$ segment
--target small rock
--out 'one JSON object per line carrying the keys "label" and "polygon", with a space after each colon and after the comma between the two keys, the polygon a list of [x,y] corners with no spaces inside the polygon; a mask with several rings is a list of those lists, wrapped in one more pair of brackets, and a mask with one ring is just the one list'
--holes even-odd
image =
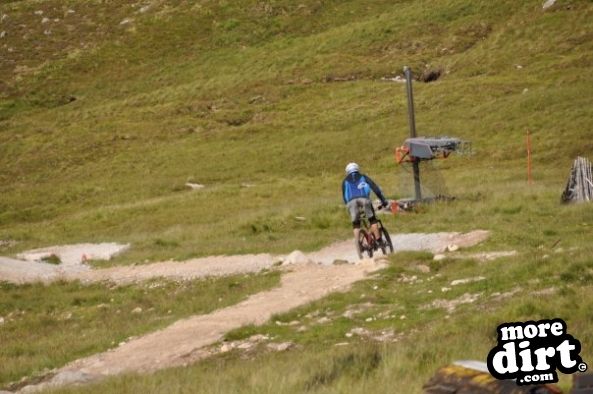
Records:
{"label": "small rock", "polygon": [[132,21],[132,19],[128,18],[126,18],[120,22],[119,25],[126,25],[131,23]]}
{"label": "small rock", "polygon": [[408,317],[405,315],[401,315],[400,318],[400,320],[404,320]]}
{"label": "small rock", "polygon": [[433,260],[436,261],[441,261],[447,258],[446,257],[444,254],[436,254],[435,256],[434,254]]}
{"label": "small rock", "polygon": [[70,9],[66,12],[69,14],[73,14],[76,12],[74,10]]}
{"label": "small rock", "polygon": [[5,31],[1,31],[3,32],[0,32],[0,38],[4,38],[6,36],[6,32]]}
{"label": "small rock", "polygon": [[251,349],[254,345],[253,343],[249,342],[243,342],[237,346],[238,349],[245,350]]}
{"label": "small rock", "polygon": [[351,332],[349,332],[344,335],[348,338],[351,338],[353,335],[353,333]]}
{"label": "small rock", "polygon": [[268,349],[279,352],[281,351],[285,351],[293,347],[294,347],[294,343],[290,342],[283,342],[281,343],[269,343],[267,346]]}
{"label": "small rock", "polygon": [[458,250],[459,250],[459,246],[455,244],[451,244],[447,246],[447,250],[450,252],[454,252]]}
{"label": "small rock", "polygon": [[374,334],[371,338],[374,340],[379,342],[396,341],[399,339],[395,338],[395,334],[393,330],[384,330],[382,331]]}
{"label": "small rock", "polygon": [[422,273],[430,273],[430,267],[424,264],[418,264],[416,267],[416,269]]}
{"label": "small rock", "polygon": [[441,292],[447,292],[451,290],[451,288],[447,287],[442,287],[441,290]]}
{"label": "small rock", "polygon": [[304,253],[298,250],[295,250],[283,259],[283,264],[287,265],[288,264],[303,264],[310,263],[311,261]]}
{"label": "small rock", "polygon": [[0,325],[4,324],[5,323],[5,319],[2,317],[0,317]]}
{"label": "small rock", "polygon": [[293,218],[296,220],[299,221],[306,221],[306,218],[301,216],[297,216]]}
{"label": "small rock", "polygon": [[0,22],[2,22],[9,17],[8,16],[7,14],[2,14],[2,16],[0,18]]}
{"label": "small rock", "polygon": [[49,22],[50,20],[49,18],[45,17],[44,17],[41,22],[43,24],[45,24]]}
{"label": "small rock", "polygon": [[416,275],[410,276],[409,276],[405,274],[400,274],[400,277],[398,278],[398,282],[413,284],[415,284],[416,283],[418,279]]}
{"label": "small rock", "polygon": [[482,293],[473,294],[466,293],[456,299],[450,300],[440,300],[442,299],[435,300],[429,305],[424,306],[423,308],[442,308],[450,312],[455,311],[456,307],[463,304],[472,303],[476,301],[480,297]]}
{"label": "small rock", "polygon": [[374,320],[372,317],[369,317],[365,319],[365,322],[370,322]]}
{"label": "small rock", "polygon": [[406,79],[398,75],[399,76],[391,77],[382,77],[381,80],[386,81],[394,82],[399,83],[406,83]]}
{"label": "small rock", "polygon": [[249,341],[254,342],[258,342],[267,340],[270,338],[266,335],[260,334],[256,334],[249,337]]}
{"label": "small rock", "polygon": [[252,104],[264,101],[264,97],[260,95],[255,95],[257,96],[254,96],[249,99],[249,103]]}
{"label": "small rock", "polygon": [[49,29],[47,29],[44,31],[44,35],[49,36],[47,35],[51,35],[51,30]]}
{"label": "small rock", "polygon": [[522,92],[522,94],[524,94],[528,93],[529,89],[527,88],[525,88]]}
{"label": "small rock", "polygon": [[185,185],[185,186],[191,188],[189,189],[196,190],[202,189],[206,186],[205,185],[188,182]]}
{"label": "small rock", "polygon": [[140,8],[138,12],[141,13],[145,13],[145,12],[149,11],[152,6],[152,5],[149,4],[149,5],[144,6]]}
{"label": "small rock", "polygon": [[135,314],[139,314],[142,313],[143,309],[141,307],[137,307],[133,309],[131,313]]}
{"label": "small rock", "polygon": [[365,336],[369,334],[369,332],[367,329],[360,327],[356,327],[352,329],[351,330],[350,332],[355,335],[361,336]]}
{"label": "small rock", "polygon": [[485,280],[486,278],[482,276],[478,276],[478,277],[465,278],[463,279],[453,280],[450,284],[451,286],[455,286],[463,284],[475,282]]}
{"label": "small rock", "polygon": [[543,3],[542,8],[544,10],[548,9],[555,5],[556,1],[557,0],[547,0]]}
{"label": "small rock", "polygon": [[311,319],[315,317],[319,316],[320,312],[321,311],[317,310],[312,312],[311,312],[304,316],[306,317],[304,318]]}
{"label": "small rock", "polygon": [[531,293],[533,296],[544,295],[549,295],[554,294],[557,290],[557,289],[553,287],[548,287],[550,288],[545,288],[540,290],[534,291]]}
{"label": "small rock", "polygon": [[373,290],[378,290],[379,287],[376,285],[374,287],[373,285]]}
{"label": "small rock", "polygon": [[57,386],[61,386],[65,385],[86,383],[91,381],[93,377],[89,374],[81,371],[63,371],[58,373],[53,377],[51,382]]}
{"label": "small rock", "polygon": [[222,345],[220,349],[220,352],[223,353],[230,352],[228,351],[232,350],[232,346],[229,344],[226,343]]}
{"label": "small rock", "polygon": [[327,323],[331,321],[331,319],[328,319],[330,318],[324,316],[324,317],[319,318],[316,322],[319,324],[323,324]]}
{"label": "small rock", "polygon": [[34,12],[34,14],[39,16],[42,15],[43,15],[43,11],[42,10],[38,10]]}

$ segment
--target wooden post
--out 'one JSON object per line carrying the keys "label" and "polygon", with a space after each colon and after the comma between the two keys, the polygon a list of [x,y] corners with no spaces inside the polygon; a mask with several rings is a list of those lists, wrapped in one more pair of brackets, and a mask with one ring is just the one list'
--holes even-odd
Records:
{"label": "wooden post", "polygon": [[[404,73],[406,78],[406,82],[408,105],[408,114],[410,133],[411,138],[417,138],[416,130],[415,117],[414,104],[412,82],[412,72],[409,67],[405,66],[404,69]],[[420,171],[418,158],[412,161],[415,192],[415,200],[418,202],[422,200],[421,184],[420,179]]]}

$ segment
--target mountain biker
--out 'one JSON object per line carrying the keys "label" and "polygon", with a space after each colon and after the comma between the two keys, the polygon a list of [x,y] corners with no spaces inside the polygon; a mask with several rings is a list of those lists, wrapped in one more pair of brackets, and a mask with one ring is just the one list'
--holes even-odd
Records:
{"label": "mountain biker", "polygon": [[376,240],[380,242],[381,238],[380,231],[370,198],[369,197],[372,190],[381,201],[381,207],[385,207],[389,205],[379,186],[375,184],[371,178],[364,174],[360,173],[360,169],[358,164],[351,162],[345,167],[346,176],[342,183],[342,194],[343,198],[351,217],[355,239],[358,240],[360,229],[360,210],[362,207],[371,226],[371,231]]}

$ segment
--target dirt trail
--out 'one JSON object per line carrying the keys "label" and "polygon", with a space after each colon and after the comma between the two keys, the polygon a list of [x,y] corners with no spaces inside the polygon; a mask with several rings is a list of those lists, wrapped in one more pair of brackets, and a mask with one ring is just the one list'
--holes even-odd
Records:
{"label": "dirt trail", "polygon": [[56,266],[48,263],[35,263],[18,260],[0,256],[0,281],[4,281],[18,284],[39,281],[46,281],[55,280],[60,275],[64,275],[63,271],[58,270]]}
{"label": "dirt trail", "polygon": [[[57,266],[49,264],[0,258],[0,281],[4,280],[16,283],[24,283],[38,281],[49,282],[61,279],[66,280],[80,280],[84,282],[92,282],[109,280],[118,283],[130,283],[160,277],[181,280],[189,280],[209,276],[223,276],[261,271],[283,261],[290,260],[295,255],[277,256],[269,254],[256,254],[258,255],[216,256],[194,259],[183,262],[168,261],[134,266],[122,266],[103,269],[92,269],[85,265],[63,265]],[[441,254],[450,244],[464,247],[472,246],[485,240],[489,235],[489,231],[477,230],[467,233],[427,233],[399,234],[392,237],[395,252],[402,251],[428,251]],[[302,256],[292,263],[302,263],[309,261],[330,266],[334,261],[353,262],[358,261],[352,239],[335,243],[316,252],[305,254],[296,254]]]}
{"label": "dirt trail", "polygon": [[282,275],[280,287],[253,295],[238,304],[204,315],[196,316],[179,321],[166,328],[131,341],[109,351],[75,361],[62,368],[50,379],[43,383],[23,388],[21,392],[32,392],[52,387],[96,381],[109,376],[127,372],[149,372],[164,368],[188,364],[205,357],[203,348],[222,339],[224,334],[230,330],[249,324],[263,324],[274,314],[281,313],[323,297],[332,292],[347,290],[352,283],[364,278],[367,274],[384,267],[384,263],[371,260],[365,260],[357,264],[335,265],[306,264],[290,266],[290,271]]}
{"label": "dirt trail", "polygon": [[[127,372],[149,372],[170,367],[188,364],[207,356],[206,347],[222,339],[227,331],[249,324],[263,324],[274,314],[285,312],[323,297],[332,292],[347,290],[352,283],[385,266],[385,261],[365,260],[359,261],[355,253],[353,242],[349,240],[335,243],[319,251],[306,255],[296,251],[287,256],[274,256],[270,254],[210,257],[182,262],[166,262],[137,266],[117,267],[95,270],[83,265],[62,266],[0,258],[0,280],[8,280],[20,283],[38,280],[51,281],[59,279],[78,280],[89,282],[107,280],[119,283],[127,283],[158,277],[181,279],[190,279],[208,276],[217,276],[259,271],[273,266],[279,261],[285,261],[281,269],[285,270],[279,287],[253,295],[241,303],[203,315],[191,317],[177,322],[166,328],[133,340],[111,350],[72,362],[54,373],[41,383],[24,387],[21,392],[33,392],[48,388],[96,381],[106,377]],[[486,231],[475,231],[469,233],[403,234],[393,237],[394,249],[398,251],[407,250],[425,250],[433,252],[443,252],[450,245],[461,247],[472,246],[486,239],[490,233]],[[335,265],[336,260],[357,263]]]}

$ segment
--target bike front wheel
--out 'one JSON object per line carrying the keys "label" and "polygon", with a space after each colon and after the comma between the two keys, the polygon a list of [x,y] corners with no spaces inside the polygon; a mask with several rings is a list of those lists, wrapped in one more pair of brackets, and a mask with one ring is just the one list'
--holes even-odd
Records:
{"label": "bike front wheel", "polygon": [[382,250],[383,254],[392,253],[394,252],[394,249],[391,238],[387,230],[388,229],[382,228],[382,235],[383,245]]}

